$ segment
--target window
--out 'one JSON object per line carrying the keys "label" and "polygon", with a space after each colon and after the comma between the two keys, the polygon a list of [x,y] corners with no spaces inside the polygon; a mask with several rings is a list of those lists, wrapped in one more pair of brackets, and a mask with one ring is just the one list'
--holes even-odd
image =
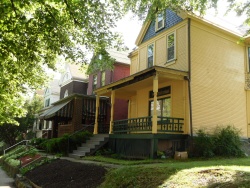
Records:
{"label": "window", "polygon": [[93,75],[93,88],[92,86],[93,93],[94,91],[97,87],[97,75]]}
{"label": "window", "polygon": [[[170,117],[171,115],[171,98],[170,97],[166,98],[158,99],[157,102],[156,108],[157,112],[157,116],[166,117]],[[153,116],[154,105],[154,101],[150,101],[150,116]]]}
{"label": "window", "polygon": [[64,98],[68,96],[68,91],[67,89],[64,93]]}
{"label": "window", "polygon": [[50,104],[50,99],[46,99],[45,102],[45,107],[48,107]]}
{"label": "window", "polygon": [[163,28],[164,28],[164,13],[162,12],[163,13],[159,13],[157,16],[155,26],[155,31],[157,31]]}
{"label": "window", "polygon": [[104,86],[105,84],[105,71],[101,72],[101,86]]}
{"label": "window", "polygon": [[249,73],[250,71],[250,47],[248,47],[248,59],[249,69]]}
{"label": "window", "polygon": [[173,33],[167,36],[167,62],[175,59],[175,34]]}
{"label": "window", "polygon": [[[168,117],[172,116],[171,115],[171,96],[170,98],[171,91],[171,87],[169,86],[161,88],[160,88],[157,93],[157,97],[161,97],[161,98],[157,100],[156,111],[157,109],[157,116]],[[150,91],[149,94],[149,99],[150,97],[149,104],[149,115],[153,117],[154,103],[153,99],[154,95],[153,91]]]}
{"label": "window", "polygon": [[153,66],[154,62],[154,44],[152,44],[148,46],[148,68]]}

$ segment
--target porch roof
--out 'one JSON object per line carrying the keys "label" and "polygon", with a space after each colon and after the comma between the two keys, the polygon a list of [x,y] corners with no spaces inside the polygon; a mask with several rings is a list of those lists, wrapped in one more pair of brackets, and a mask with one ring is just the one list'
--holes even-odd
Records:
{"label": "porch roof", "polygon": [[94,92],[99,95],[106,96],[111,96],[111,92],[112,90],[116,90],[116,96],[119,98],[125,98],[125,99],[136,94],[136,90],[150,86],[152,86],[153,82],[153,78],[152,77],[157,74],[158,74],[159,83],[166,81],[166,79],[173,80],[183,80],[188,76],[188,72],[162,67],[156,66],[152,67],[136,73],[134,74],[112,83],[100,88],[96,89]]}

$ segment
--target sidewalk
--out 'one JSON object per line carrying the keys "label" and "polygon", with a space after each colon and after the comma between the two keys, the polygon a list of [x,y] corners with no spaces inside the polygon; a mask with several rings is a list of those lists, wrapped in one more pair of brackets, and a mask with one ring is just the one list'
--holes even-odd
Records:
{"label": "sidewalk", "polygon": [[12,188],[16,187],[14,185],[14,179],[9,177],[4,170],[0,167],[0,188]]}

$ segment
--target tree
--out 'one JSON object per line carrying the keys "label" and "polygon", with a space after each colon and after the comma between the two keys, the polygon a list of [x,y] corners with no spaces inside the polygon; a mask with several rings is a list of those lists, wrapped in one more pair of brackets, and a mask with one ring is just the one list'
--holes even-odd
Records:
{"label": "tree", "polygon": [[23,117],[19,118],[15,118],[15,122],[16,120],[19,124],[19,126],[15,125],[16,124],[5,123],[1,126],[0,127],[0,140],[2,140],[6,143],[10,145],[14,145],[17,141],[24,139],[23,134],[24,133],[26,134],[33,126],[35,119],[35,114],[37,114],[39,110],[41,110],[43,107],[43,98],[35,95],[32,100],[26,100],[25,104],[24,105],[24,110],[26,111],[26,115]]}
{"label": "tree", "polygon": [[121,43],[121,39],[118,34],[110,32],[110,28],[115,27],[115,22],[124,14],[119,7],[120,2],[115,0],[84,0],[21,0],[1,0],[0,5],[0,105],[0,125],[6,123],[17,123],[15,118],[24,115],[22,107],[24,104],[23,94],[27,93],[30,89],[35,89],[44,85],[47,80],[47,76],[43,69],[47,67],[55,70],[55,58],[59,55],[63,55],[66,59],[70,59],[74,62],[79,63],[86,63],[86,57],[83,49],[97,52],[110,46],[118,47]]}

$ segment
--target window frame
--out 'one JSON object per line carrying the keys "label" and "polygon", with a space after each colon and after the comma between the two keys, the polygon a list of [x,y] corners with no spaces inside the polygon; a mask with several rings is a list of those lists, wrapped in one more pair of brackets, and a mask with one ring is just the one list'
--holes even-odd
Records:
{"label": "window frame", "polygon": [[68,89],[66,89],[64,93],[64,98],[68,96]]}
{"label": "window frame", "polygon": [[[172,111],[172,100],[171,96],[166,96],[158,98],[157,97],[157,102],[161,102],[160,109],[160,115],[158,115],[156,116],[164,117],[166,116],[163,116],[163,101],[167,99],[170,99],[170,106],[169,115],[165,117],[170,117],[171,117]],[[154,101],[155,100],[151,99],[149,101],[149,116],[153,116],[152,111],[154,110],[152,109],[151,108],[152,104]]]}
{"label": "window frame", "polygon": [[[169,118],[172,114],[172,101],[171,92],[172,88],[170,84],[169,86],[166,86],[158,89],[157,96],[157,102],[160,101],[162,101],[169,98],[170,100],[170,114]],[[149,104],[148,112],[149,116],[153,116],[153,114],[151,114],[151,103],[154,102],[152,90],[150,91],[149,92],[149,102],[148,106]],[[161,116],[163,113],[162,109],[163,105],[162,104],[161,109]]]}
{"label": "window frame", "polygon": [[97,74],[94,74],[93,77],[92,91],[93,94],[94,92],[94,90],[97,89]]}
{"label": "window frame", "polygon": [[247,49],[247,53],[248,67],[248,72],[250,72],[250,46],[248,46]]}
{"label": "window frame", "polygon": [[[172,32],[166,36],[166,62],[168,63],[173,61],[176,60],[176,32],[174,32],[176,31]],[[169,43],[168,44],[169,40],[169,36],[173,35],[174,36],[173,47],[174,52],[173,57],[174,58],[168,59],[169,57],[169,45],[168,47]],[[170,49],[172,47],[171,45]]]}
{"label": "window frame", "polygon": [[[153,66],[154,66],[154,49],[155,51],[154,47],[154,43],[151,43],[151,44],[147,46],[147,67],[149,68]],[[152,51],[152,56],[149,56],[149,49],[152,45],[153,46]],[[151,63],[149,65],[149,58],[152,57],[152,65],[150,65]]]}
{"label": "window frame", "polygon": [[101,86],[105,86],[106,78],[106,73],[107,72],[103,71],[101,73]]}
{"label": "window frame", "polygon": [[[165,26],[165,22],[164,13],[162,10],[162,12],[157,14],[155,21],[155,32],[156,32],[164,28]],[[159,22],[161,22],[162,20],[162,25],[163,26],[159,27]],[[160,21],[159,18],[162,18]],[[161,17],[158,16],[161,15]]]}

